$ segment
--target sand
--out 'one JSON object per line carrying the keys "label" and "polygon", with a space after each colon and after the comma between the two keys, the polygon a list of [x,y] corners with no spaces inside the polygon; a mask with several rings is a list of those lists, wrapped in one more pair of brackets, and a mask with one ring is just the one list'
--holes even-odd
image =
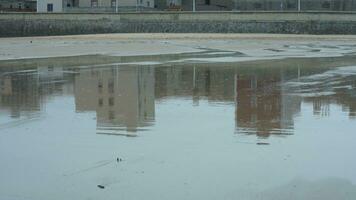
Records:
{"label": "sand", "polygon": [[[64,57],[68,56],[89,55],[127,56],[138,55],[146,55],[169,54],[199,52],[209,50],[235,52],[239,52],[244,54],[252,60],[259,59],[289,57],[318,57],[339,56],[353,54],[356,52],[356,36],[350,35],[347,36],[343,35],[290,35],[268,34],[98,34],[96,35],[58,36],[44,37],[0,38],[0,60],[35,58]],[[239,61],[235,59],[230,61]]]}

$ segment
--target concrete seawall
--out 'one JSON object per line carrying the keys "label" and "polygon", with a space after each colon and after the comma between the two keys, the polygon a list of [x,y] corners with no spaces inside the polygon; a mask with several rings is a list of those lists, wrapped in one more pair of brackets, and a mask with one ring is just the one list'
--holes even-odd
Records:
{"label": "concrete seawall", "polygon": [[305,12],[301,13],[295,12],[199,12],[195,13],[187,12],[149,12],[147,13],[124,13],[116,14],[98,13],[94,14],[72,13],[4,13],[0,14],[0,37],[31,36],[59,35],[80,34],[111,33],[153,33],[157,32],[164,33],[271,33],[315,34],[356,34],[356,12],[350,12],[337,13],[333,12]]}

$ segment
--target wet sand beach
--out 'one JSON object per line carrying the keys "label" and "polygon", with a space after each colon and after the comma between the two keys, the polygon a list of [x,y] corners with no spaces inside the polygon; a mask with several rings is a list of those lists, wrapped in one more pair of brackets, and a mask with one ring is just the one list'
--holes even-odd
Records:
{"label": "wet sand beach", "polygon": [[[140,55],[175,54],[179,53],[200,52],[208,49],[222,51],[230,51],[239,52],[255,59],[264,59],[272,57],[276,58],[287,57],[318,57],[339,56],[340,54],[353,53],[356,45],[356,36],[350,35],[289,35],[267,34],[99,34],[97,35],[57,36],[45,37],[0,38],[0,60],[15,59],[59,57],[85,55],[129,56]],[[339,48],[336,52],[335,48]]]}

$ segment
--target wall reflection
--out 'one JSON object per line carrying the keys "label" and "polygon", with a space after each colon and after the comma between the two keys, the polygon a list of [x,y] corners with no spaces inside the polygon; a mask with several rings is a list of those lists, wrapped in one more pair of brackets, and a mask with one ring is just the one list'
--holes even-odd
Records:
{"label": "wall reflection", "polygon": [[330,105],[338,105],[342,107],[342,111],[351,118],[356,118],[356,68],[349,68],[331,69],[326,67],[305,65],[301,66],[294,64],[290,67],[280,66],[276,67],[270,66],[264,67],[258,66],[246,68],[245,67],[199,66],[190,65],[182,66],[163,66],[159,67],[147,66],[116,66],[91,68],[38,67],[24,70],[15,68],[0,71],[0,111],[9,113],[8,117],[13,119],[28,118],[39,116],[44,110],[44,106],[52,99],[59,96],[69,95],[75,98],[75,112],[96,112],[97,134],[133,136],[152,127],[155,123],[155,109],[162,101],[167,102],[172,99],[192,102],[192,106],[198,106],[203,101],[212,104],[221,104],[235,107],[235,125],[237,134],[255,135],[259,137],[268,137],[272,135],[286,136],[293,133],[296,116],[300,115],[304,103],[312,105],[314,116],[328,117],[332,111]]}
{"label": "wall reflection", "polygon": [[13,69],[8,71],[0,71],[0,110],[3,112],[10,112],[10,117],[15,119],[20,118],[33,118],[38,117],[43,105],[52,98],[57,95],[63,95],[70,92],[69,85],[70,78],[64,75],[62,67],[39,67],[37,68],[28,68],[24,70]]}
{"label": "wall reflection", "polygon": [[154,120],[155,112],[155,106],[154,85],[155,83],[154,68],[148,67],[115,67],[108,69],[78,70],[75,79],[74,86],[74,90],[76,110],[80,112],[85,111],[95,111],[97,115],[97,134],[114,134],[130,136],[136,136],[136,132],[144,130],[144,127],[150,126]]}
{"label": "wall reflection", "polygon": [[294,121],[293,122],[294,115],[300,111],[301,102],[301,98],[297,96],[290,96],[285,94],[281,83],[283,78],[283,73],[279,73],[272,76],[258,75],[249,75],[247,76],[236,74],[235,78],[236,90],[236,125],[239,133],[254,134],[261,137],[267,137],[271,134],[291,134],[293,129]]}

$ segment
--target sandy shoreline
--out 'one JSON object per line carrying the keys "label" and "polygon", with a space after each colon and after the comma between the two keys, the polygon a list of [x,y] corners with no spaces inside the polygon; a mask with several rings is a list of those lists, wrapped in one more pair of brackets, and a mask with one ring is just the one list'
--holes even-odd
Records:
{"label": "sandy shoreline", "polygon": [[83,35],[40,37],[4,38],[0,38],[0,60],[12,60],[34,58],[65,57],[68,56],[93,55],[122,56],[147,55],[174,54],[207,51],[205,50],[217,51],[238,52],[244,54],[253,60],[256,59],[267,58],[272,56],[277,58],[286,57],[318,57],[341,56],[345,54],[354,54],[356,51],[356,36],[350,35],[291,35],[269,34],[99,34],[95,35]]}
{"label": "sandy shoreline", "polygon": [[248,33],[231,33],[227,34],[223,33],[116,33],[110,34],[92,34],[76,35],[54,36],[45,36],[23,37],[14,37],[0,38],[0,40],[15,39],[27,39],[31,38],[42,39],[46,40],[49,39],[117,39],[121,40],[134,39],[178,39],[182,40],[187,39],[201,40],[212,39],[282,39],[305,40],[356,40],[356,35],[313,35],[291,34],[270,34]]}

